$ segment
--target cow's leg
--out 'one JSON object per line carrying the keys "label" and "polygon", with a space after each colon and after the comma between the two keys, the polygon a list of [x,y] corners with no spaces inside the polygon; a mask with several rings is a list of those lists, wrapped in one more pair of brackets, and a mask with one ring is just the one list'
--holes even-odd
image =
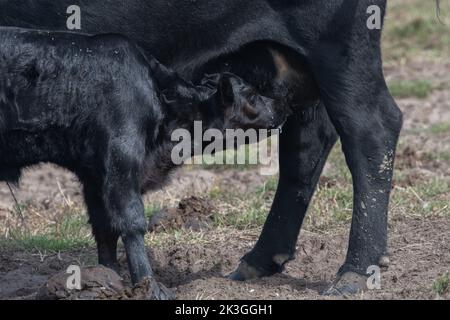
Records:
{"label": "cow's leg", "polygon": [[138,180],[139,161],[134,154],[145,155],[143,147],[139,148],[139,143],[133,143],[132,139],[128,139],[128,144],[124,147],[120,140],[116,146],[110,146],[110,152],[107,156],[105,162],[105,166],[106,171],[102,185],[103,196],[106,208],[111,220],[112,229],[117,231],[121,237],[125,248],[129,270],[133,284],[141,283],[148,280],[149,290],[149,298],[164,299],[169,299],[173,297],[172,293],[161,284],[159,284],[155,281],[145,246],[144,240],[144,236],[147,229],[147,224],[144,212],[144,206],[141,197]]}
{"label": "cow's leg", "polygon": [[364,34],[355,45],[322,44],[312,56],[313,71],[321,89],[321,95],[329,115],[340,136],[347,163],[352,175],[354,196],[353,205],[353,215],[347,256],[344,264],[340,269],[337,280],[327,294],[352,293],[366,289],[366,273],[369,266],[378,265],[381,258],[387,253],[387,221],[388,205],[392,179],[395,150],[402,123],[402,114],[388,90],[382,73],[380,52],[375,35],[373,40],[364,33],[372,31],[363,31]]}
{"label": "cow's leg", "polygon": [[294,115],[290,117],[284,127],[280,137],[280,176],[277,190],[273,204],[259,239],[254,248],[243,257],[238,269],[229,276],[235,280],[245,280],[257,277],[268,276],[282,271],[284,264],[293,258],[300,229],[306,212],[329,152],[337,140],[337,134],[326,113],[324,106],[320,104],[313,112],[307,112],[307,122],[302,115]]}
{"label": "cow's leg", "polygon": [[85,201],[87,206],[90,219],[89,220],[92,226],[93,233],[96,241],[98,253],[98,258],[99,264],[103,265],[116,271],[118,271],[117,255],[117,244],[119,236],[118,232],[112,229],[112,226],[101,195],[101,186],[96,186],[94,181],[86,181],[83,183],[84,187],[84,191]]}

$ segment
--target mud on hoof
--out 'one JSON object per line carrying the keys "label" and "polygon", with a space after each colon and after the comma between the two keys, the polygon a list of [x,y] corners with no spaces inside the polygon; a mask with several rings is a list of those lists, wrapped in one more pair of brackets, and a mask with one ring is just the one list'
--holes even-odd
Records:
{"label": "mud on hoof", "polygon": [[336,278],[332,285],[322,293],[322,295],[329,296],[340,296],[351,295],[361,293],[368,290],[367,285],[367,277],[363,275],[353,272],[346,272]]}
{"label": "mud on hoof", "polygon": [[138,284],[133,287],[127,294],[133,299],[142,300],[174,300],[176,297],[174,293],[169,289],[162,284],[151,278],[146,278]]}

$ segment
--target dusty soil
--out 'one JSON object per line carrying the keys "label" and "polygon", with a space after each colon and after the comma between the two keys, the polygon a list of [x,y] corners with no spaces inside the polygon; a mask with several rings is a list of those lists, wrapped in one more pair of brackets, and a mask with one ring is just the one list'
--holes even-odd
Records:
{"label": "dusty soil", "polygon": [[[296,259],[288,264],[284,273],[272,277],[241,283],[231,281],[225,278],[237,264],[240,257],[250,248],[258,235],[254,232],[244,232],[230,236],[226,244],[211,237],[208,245],[196,244],[168,243],[164,248],[149,250],[158,280],[171,288],[179,299],[324,299],[320,294],[330,283],[337,269],[344,259],[347,239],[347,230],[336,230],[331,233],[319,233],[303,232],[298,247]],[[436,277],[447,271],[450,264],[450,252],[447,247],[450,242],[450,219],[446,218],[428,219],[400,217],[390,223],[390,238],[391,266],[382,275],[382,289],[357,296],[352,298],[377,299],[435,299],[431,286]],[[23,252],[4,250],[0,253],[0,298],[14,299],[35,298],[40,289],[40,297],[55,297],[57,289],[63,290],[61,274],[47,283],[48,279],[64,270],[71,264],[90,263],[95,256],[95,249],[89,248],[45,256]],[[58,298],[65,299],[83,298],[88,299],[94,297],[100,299],[119,298],[122,282],[113,277],[113,286],[99,285],[109,273],[98,272],[96,276],[83,277],[89,285],[89,289],[75,295],[62,291],[58,292]],[[121,273],[124,285],[130,287],[125,260],[121,257]],[[51,288],[42,293],[42,286]]]}

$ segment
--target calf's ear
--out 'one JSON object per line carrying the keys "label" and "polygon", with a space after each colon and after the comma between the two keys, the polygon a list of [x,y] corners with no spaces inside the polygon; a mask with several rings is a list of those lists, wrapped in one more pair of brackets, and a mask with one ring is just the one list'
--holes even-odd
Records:
{"label": "calf's ear", "polygon": [[222,75],[220,74],[205,74],[200,84],[205,87],[206,87],[210,89],[217,89],[218,85],[219,82],[222,77]]}
{"label": "calf's ear", "polygon": [[161,99],[166,106],[171,107],[175,107],[177,103],[178,97],[176,91],[167,89],[165,90],[163,90],[161,94]]}
{"label": "calf's ear", "polygon": [[177,87],[178,86],[186,87],[188,88],[192,87],[192,84],[181,77],[180,77],[178,73],[171,69],[170,69],[162,64],[153,57],[149,62],[150,67],[152,74],[153,79],[155,80],[158,85],[160,90],[169,90]]}

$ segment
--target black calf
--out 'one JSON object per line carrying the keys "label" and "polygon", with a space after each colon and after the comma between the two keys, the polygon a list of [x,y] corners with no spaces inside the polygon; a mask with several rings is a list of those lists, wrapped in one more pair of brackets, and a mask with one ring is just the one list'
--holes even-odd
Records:
{"label": "black calf", "polygon": [[[184,128],[191,131],[194,120],[202,120],[204,129],[212,127],[220,129],[240,127],[269,128],[278,126],[285,121],[287,111],[279,108],[272,99],[258,95],[253,88],[232,74],[213,75],[205,78],[199,87],[186,82],[152,58],[144,56],[139,48],[122,36],[114,35],[90,36],[0,27],[0,180],[18,181],[21,168],[41,162],[52,162],[72,170],[82,182],[90,219],[98,248],[99,262],[115,269],[117,240],[121,236],[124,243],[132,280],[136,283],[153,275],[144,245],[146,226],[141,193],[160,186],[174,165],[170,158],[173,145],[171,134],[175,129]],[[170,297],[169,291],[163,290],[151,279],[151,289],[156,298]]]}

